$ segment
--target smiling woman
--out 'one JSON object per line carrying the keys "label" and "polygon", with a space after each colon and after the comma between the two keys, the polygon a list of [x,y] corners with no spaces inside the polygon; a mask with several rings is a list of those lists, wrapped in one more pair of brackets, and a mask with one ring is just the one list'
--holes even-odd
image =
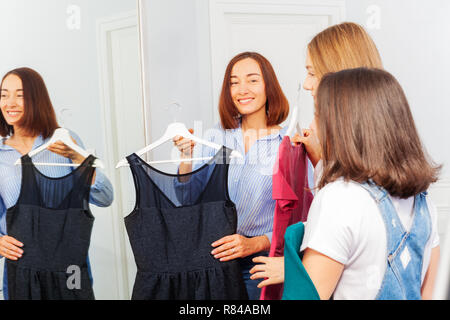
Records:
{"label": "smiling woman", "polygon": [[[24,155],[46,143],[55,130],[59,127],[53,107],[45,84],[40,74],[29,68],[20,68],[8,72],[1,81],[0,113],[0,148],[0,255],[8,260],[4,267],[3,292],[5,299],[11,298],[28,299],[76,298],[77,294],[67,293],[66,288],[58,287],[56,278],[42,285],[42,289],[36,289],[23,273],[14,272],[15,268],[11,268],[11,263],[18,263],[25,258],[25,265],[29,263],[30,257],[34,258],[33,266],[39,265],[43,273],[46,269],[39,262],[51,260],[42,253],[49,251],[52,242],[48,238],[48,234],[58,229],[57,221],[52,218],[48,225],[42,222],[44,218],[40,214],[38,219],[20,220],[25,216],[32,217],[18,209],[25,185],[38,186],[42,179],[47,178],[53,182],[42,185],[43,190],[41,207],[47,207],[46,205],[61,196],[63,179],[58,177],[70,177],[84,171],[86,165],[93,157],[86,159],[59,141],[35,157],[42,162],[82,164],[77,168],[45,166],[39,168],[39,178],[33,183],[22,183],[22,179],[30,178],[29,165],[15,166],[15,162]],[[91,192],[86,193],[86,201],[102,207],[109,206],[113,199],[113,189],[107,178],[100,172],[96,170],[86,181]],[[33,241],[29,241],[27,232],[14,236],[11,229],[17,231],[18,223],[22,231],[31,228],[35,230],[45,230],[33,235]],[[89,283],[90,268],[87,254],[81,259],[84,278]],[[76,134],[71,132],[74,141],[83,148],[82,142]],[[66,237],[79,238],[77,232],[72,234],[61,233]],[[32,247],[35,242],[41,243],[39,251]],[[24,192],[30,196],[36,196],[39,192]],[[73,183],[63,186],[70,189],[75,187]],[[61,257],[56,254],[51,256],[57,261]],[[74,224],[68,223],[67,229],[72,229]],[[83,298],[93,298],[93,294],[90,293]],[[6,220],[8,214],[8,229]],[[31,161],[29,157],[25,160]]]}
{"label": "smiling woman", "polygon": [[231,95],[233,102],[242,117],[243,114],[249,114],[262,111],[266,112],[264,107],[266,100],[265,85],[260,68],[257,62],[251,58],[247,58],[240,61],[233,67],[230,84],[231,90]]}
{"label": "smiling woman", "polygon": [[[225,72],[219,104],[221,123],[208,133],[209,140],[245,154],[244,160],[231,159],[228,175],[228,185],[230,200],[235,204],[237,213],[237,227],[236,234],[226,236],[213,242],[211,254],[222,262],[238,259],[249,297],[253,300],[259,299],[261,289],[256,288],[260,280],[251,280],[249,270],[253,265],[252,258],[256,256],[267,255],[272,237],[275,202],[272,198],[272,178],[273,168],[280,144],[286,130],[279,125],[285,120],[289,112],[289,105],[270,62],[260,54],[253,52],[242,52],[230,60]],[[182,153],[181,158],[192,158],[194,142],[177,136],[174,142]],[[195,148],[198,157],[212,157],[215,150]],[[179,173],[184,174],[192,172],[194,166],[189,162],[180,164]],[[195,180],[180,181],[180,190],[189,186],[195,189]]]}
{"label": "smiling woman", "polygon": [[[23,68],[9,71],[3,78],[1,89],[1,97],[0,104],[3,117],[0,117],[0,135],[4,137],[14,135],[14,130],[25,130],[26,135],[33,136],[42,135],[44,139],[49,137],[58,126],[55,113],[46,87],[40,75],[29,68]],[[27,113],[23,112],[26,105],[27,107]],[[24,92],[28,92],[33,94],[24,94]]]}
{"label": "smiling woman", "polygon": [[221,120],[221,124],[224,129],[234,129],[239,127],[240,120],[245,121],[249,119],[245,116],[259,111],[261,116],[265,121],[267,127],[276,127],[287,118],[289,110],[288,102],[282,90],[272,66],[268,60],[260,54],[252,52],[244,52],[236,56],[230,61],[225,73],[223,85],[219,103],[219,112]]}

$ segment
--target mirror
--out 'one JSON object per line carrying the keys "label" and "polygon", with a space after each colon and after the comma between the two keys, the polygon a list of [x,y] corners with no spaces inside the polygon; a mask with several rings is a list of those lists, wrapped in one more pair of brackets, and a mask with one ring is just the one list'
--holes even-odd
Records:
{"label": "mirror", "polygon": [[[70,1],[50,0],[15,0],[0,2],[0,37],[3,43],[0,55],[0,75],[19,67],[30,67],[42,75],[47,87],[60,125],[71,130],[79,135],[87,150],[96,154],[107,165],[103,171],[113,184],[116,193],[121,182],[121,172],[114,170],[115,163],[126,154],[122,148],[125,142],[137,149],[145,143],[142,110],[142,101],[137,0],[97,0],[93,1],[75,0]],[[128,241],[125,233],[120,205],[122,201],[118,196],[109,208],[90,206],[95,219],[91,240],[89,255],[92,271],[94,292],[97,299],[130,299],[129,288],[127,269],[125,245]],[[124,118],[134,121],[134,129],[121,125]],[[132,136],[139,130],[139,137]]]}
{"label": "mirror", "polygon": [[[0,53],[0,76],[17,67],[30,67],[41,74],[46,84],[60,124],[78,134],[88,151],[95,153],[105,164],[104,172],[114,187],[114,202],[107,209],[90,205],[95,218],[89,254],[92,270],[94,291],[97,299],[127,300],[131,298],[136,269],[123,218],[131,212],[135,204],[134,184],[129,168],[114,169],[120,160],[161,137],[170,123],[178,121],[193,129],[196,136],[206,139],[207,131],[220,121],[217,106],[226,65],[233,56],[244,51],[256,51],[267,57],[272,64],[291,106],[299,102],[301,127],[306,128],[313,118],[313,97],[303,89],[299,96],[296,90],[306,77],[305,62],[307,45],[314,35],[328,26],[351,20],[364,26],[377,44],[387,69],[398,78],[407,93],[420,134],[432,157],[444,166],[441,180],[430,188],[430,193],[438,208],[440,225],[447,225],[450,208],[449,193],[450,187],[450,148],[442,148],[442,141],[450,140],[450,110],[447,96],[450,46],[436,36],[443,30],[450,30],[446,14],[450,9],[448,0],[435,0],[439,5],[418,0],[388,4],[381,0],[264,1],[182,0],[38,0],[0,1],[0,38],[2,42]],[[164,160],[176,158],[180,155],[170,142],[147,154],[147,160]],[[176,173],[177,165],[165,164],[154,167],[169,173]],[[442,226],[439,230],[443,239],[448,233]]]}

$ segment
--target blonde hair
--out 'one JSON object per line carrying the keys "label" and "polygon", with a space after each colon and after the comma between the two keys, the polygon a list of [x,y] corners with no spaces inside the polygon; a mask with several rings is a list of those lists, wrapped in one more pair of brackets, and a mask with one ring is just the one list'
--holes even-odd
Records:
{"label": "blonde hair", "polygon": [[362,67],[383,69],[380,56],[375,44],[369,35],[362,26],[350,22],[347,22],[332,26],[324,30],[315,36],[308,45],[308,52],[312,61],[316,75],[320,80],[326,73],[333,72],[337,72],[341,70]]}

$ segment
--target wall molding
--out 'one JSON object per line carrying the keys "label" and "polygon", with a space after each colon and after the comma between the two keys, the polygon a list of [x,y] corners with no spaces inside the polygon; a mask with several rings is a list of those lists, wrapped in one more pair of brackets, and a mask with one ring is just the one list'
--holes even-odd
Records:
{"label": "wall molding", "polygon": [[438,228],[439,230],[441,255],[435,290],[434,291],[434,299],[447,299],[448,295],[450,275],[449,267],[450,259],[450,183],[450,178],[445,178],[440,180],[429,188],[429,194],[434,204],[436,205],[438,213]]}
{"label": "wall molding", "polygon": [[448,236],[448,233],[450,229],[450,178],[444,178],[435,183],[431,185],[428,191],[431,199],[436,207],[438,215],[438,229],[440,237],[443,239]]}
{"label": "wall molding", "polygon": [[[115,152],[114,132],[112,114],[112,106],[114,102],[114,93],[111,84],[113,77],[111,73],[110,57],[111,47],[110,39],[111,33],[127,28],[138,27],[138,17],[135,11],[131,11],[118,15],[97,20],[97,41],[98,51],[99,73],[100,101],[102,113],[105,148],[105,154],[110,155],[105,159],[106,163],[105,170],[113,186],[116,186],[119,179],[115,169],[116,164],[112,156]],[[127,261],[125,243],[127,241],[122,217],[123,213],[121,209],[123,206],[122,200],[120,195],[115,194],[115,199],[110,207],[112,218],[112,222],[115,256],[115,263],[117,291],[120,300],[129,299],[129,290]]]}

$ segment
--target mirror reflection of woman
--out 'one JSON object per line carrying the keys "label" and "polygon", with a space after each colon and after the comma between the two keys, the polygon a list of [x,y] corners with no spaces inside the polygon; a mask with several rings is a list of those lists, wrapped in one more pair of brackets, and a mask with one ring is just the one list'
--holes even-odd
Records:
{"label": "mirror reflection of woman", "polygon": [[[231,200],[236,204],[238,219],[237,234],[227,236],[212,243],[212,256],[223,261],[239,259],[250,300],[259,299],[260,291],[257,287],[258,281],[250,279],[249,269],[253,266],[252,257],[256,255],[267,254],[272,236],[273,220],[275,202],[272,198],[272,176],[275,159],[285,131],[280,125],[287,117],[289,112],[288,102],[282,91],[270,62],[258,53],[244,52],[234,57],[227,66],[225,73],[219,105],[221,123],[207,133],[209,140],[238,151],[246,158],[241,161],[233,158],[229,168],[228,185]],[[195,143],[177,136],[174,140],[181,153],[182,158],[192,158]],[[192,173],[192,162],[185,162],[180,165],[179,174]],[[203,150],[202,157],[212,156],[211,150]]]}
{"label": "mirror reflection of woman", "polygon": [[[53,107],[45,84],[41,76],[35,71],[29,68],[19,68],[9,72],[2,78],[0,104],[1,111],[0,120],[0,136],[2,136],[0,143],[0,255],[6,259],[15,260],[20,259],[26,249],[20,241],[22,239],[15,239],[7,235],[5,215],[6,210],[15,205],[19,196],[22,172],[22,167],[13,164],[24,155],[44,144],[49,140],[55,130],[59,127]],[[55,163],[69,163],[80,164],[86,159],[61,142],[57,142],[34,157],[40,162]],[[107,207],[113,202],[113,189],[110,182],[101,171],[97,170],[92,179],[90,198],[90,203],[100,207]],[[61,177],[70,173],[75,167],[53,166],[40,166],[39,170],[44,174],[51,177]],[[8,288],[5,264],[3,287],[4,298],[8,300]],[[83,143],[75,133],[70,133],[75,143],[83,148]]]}

